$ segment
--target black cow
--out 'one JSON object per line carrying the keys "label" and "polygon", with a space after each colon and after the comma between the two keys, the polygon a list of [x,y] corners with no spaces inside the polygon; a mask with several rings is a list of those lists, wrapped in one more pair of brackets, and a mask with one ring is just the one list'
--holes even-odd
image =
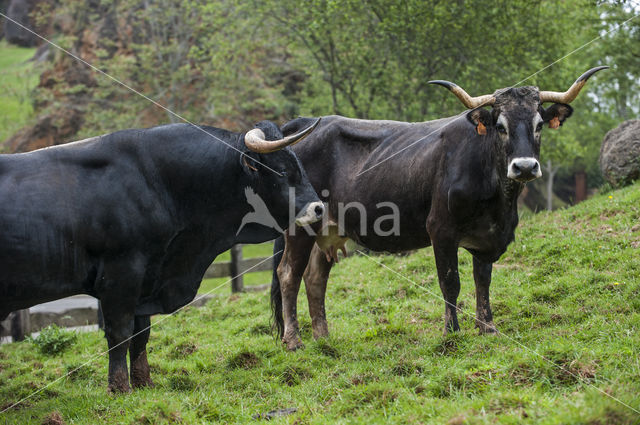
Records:
{"label": "black cow", "polygon": [[[513,239],[518,220],[517,199],[525,183],[541,176],[539,161],[540,133],[544,123],[555,129],[572,113],[571,102],[591,75],[604,67],[597,67],[583,74],[566,93],[540,91],[535,87],[506,88],[489,95],[473,98],[456,85],[445,81],[433,81],[450,89],[471,110],[455,117],[420,123],[358,120],[337,116],[327,117],[306,142],[294,148],[317,192],[329,206],[322,232],[318,222],[313,228],[320,236],[298,231],[295,235],[287,234],[276,242],[276,250],[284,249],[282,259],[274,272],[271,297],[275,323],[284,343],[292,350],[301,346],[296,311],[297,296],[302,276],[305,281],[314,338],[328,335],[324,304],[327,279],[339,249],[349,237],[370,250],[396,252],[433,245],[440,287],[445,301],[445,332],[459,330],[455,306],[460,288],[457,247],[463,247],[472,254],[477,303],[476,324],[482,334],[495,332],[489,300],[492,263],[499,259]],[[286,124],[282,130],[286,134],[309,124],[311,119],[299,118]],[[541,105],[546,102],[556,102],[545,110]]]}
{"label": "black cow", "polygon": [[[130,391],[126,354],[129,349],[131,368],[131,385],[137,387],[152,384],[146,353],[151,315],[172,312],[194,299],[206,270],[216,256],[237,243],[259,243],[282,235],[278,230],[260,224],[260,217],[240,228],[243,217],[251,213],[257,198],[280,228],[286,228],[295,220],[299,225],[318,221],[324,209],[295,156],[287,146],[305,137],[315,126],[285,139],[276,124],[264,121],[245,135],[211,127],[176,124],[140,130],[126,130],[94,138],[26,153],[0,156],[0,319],[4,319],[11,311],[76,294],[89,294],[101,300],[109,352],[109,391]],[[289,201],[290,188],[295,189],[295,203]]]}

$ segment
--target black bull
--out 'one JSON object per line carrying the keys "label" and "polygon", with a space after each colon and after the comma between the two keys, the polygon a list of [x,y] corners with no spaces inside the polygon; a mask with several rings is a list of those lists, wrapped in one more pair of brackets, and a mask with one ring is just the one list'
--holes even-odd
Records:
{"label": "black bull", "polygon": [[[471,110],[459,116],[421,123],[357,120],[338,116],[326,117],[308,140],[294,148],[314,187],[329,207],[324,221],[312,226],[318,237],[299,230],[295,235],[287,234],[276,242],[275,251],[285,249],[280,262],[276,257],[271,297],[274,320],[283,341],[290,350],[301,346],[296,311],[297,296],[301,280],[304,276],[314,338],[328,335],[325,307],[326,284],[332,266],[337,260],[337,252],[348,238],[371,250],[397,252],[433,245],[440,287],[445,301],[445,332],[459,329],[456,304],[460,289],[457,247],[463,247],[473,255],[473,273],[476,291],[476,325],[482,334],[495,332],[489,300],[492,265],[504,252],[513,239],[518,220],[517,199],[527,181],[540,177],[540,133],[544,123],[555,129],[572,113],[571,102],[591,75],[605,66],[585,72],[565,93],[539,91],[536,87],[507,88],[488,95],[473,98],[456,85],[445,81],[434,81],[450,89]],[[299,117],[283,126],[283,133],[296,132],[312,120]],[[392,222],[383,220],[395,213],[400,223],[394,231]],[[557,102],[545,109],[541,106],[545,102]]]}
{"label": "black bull", "polygon": [[[254,223],[240,223],[252,209],[246,191],[261,197],[278,227],[287,228],[293,220],[302,224],[318,220],[324,209],[294,154],[285,146],[304,137],[309,130],[283,140],[279,127],[269,121],[256,125],[263,133],[252,130],[253,144],[248,143],[245,135],[214,128],[177,124],[142,130],[126,130],[103,136],[23,154],[0,155],[0,319],[4,319],[11,311],[76,294],[89,294],[101,300],[109,352],[109,390],[129,391],[126,355],[129,349],[131,368],[131,384],[135,387],[151,384],[146,349],[149,333],[150,315],[173,312],[193,299],[207,268],[216,256],[237,243],[258,243],[279,237],[280,231]],[[295,217],[290,217],[289,188],[295,188]]]}

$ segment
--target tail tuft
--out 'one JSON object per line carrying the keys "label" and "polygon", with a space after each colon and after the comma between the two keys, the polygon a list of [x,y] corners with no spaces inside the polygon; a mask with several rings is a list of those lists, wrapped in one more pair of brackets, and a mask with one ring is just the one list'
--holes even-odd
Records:
{"label": "tail tuft", "polygon": [[285,246],[284,235],[275,240],[274,245],[273,269],[271,289],[270,300],[272,315],[272,330],[276,332],[278,338],[282,338],[284,333],[284,323],[282,309],[282,297],[280,287],[280,282],[277,273],[277,269],[282,258]]}

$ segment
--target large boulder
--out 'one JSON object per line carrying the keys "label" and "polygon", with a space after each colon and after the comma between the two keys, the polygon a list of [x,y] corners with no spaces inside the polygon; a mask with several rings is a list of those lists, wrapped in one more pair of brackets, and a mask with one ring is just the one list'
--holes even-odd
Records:
{"label": "large boulder", "polygon": [[[6,14],[7,8],[9,4],[9,0],[0,0],[0,12],[4,14]],[[2,18],[4,19],[0,19],[0,40],[4,38],[4,30],[3,26],[6,19]]]}
{"label": "large boulder", "polygon": [[[4,35],[8,42],[21,46],[29,47],[37,45],[40,40],[35,35],[16,24],[8,20],[4,23]],[[36,1],[32,0],[12,0],[9,4],[6,13],[9,18],[29,28],[33,28],[33,23],[30,16]]]}
{"label": "large boulder", "polygon": [[616,187],[625,185],[640,178],[640,120],[630,120],[624,122],[614,129],[608,132],[605,137],[602,144],[599,161],[602,172],[606,180]]}

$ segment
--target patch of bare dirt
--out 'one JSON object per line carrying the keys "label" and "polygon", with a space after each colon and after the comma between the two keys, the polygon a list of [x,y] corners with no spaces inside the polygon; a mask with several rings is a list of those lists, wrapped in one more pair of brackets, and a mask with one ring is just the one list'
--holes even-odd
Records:
{"label": "patch of bare dirt", "polygon": [[397,376],[405,376],[403,377],[414,375],[419,375],[422,371],[422,367],[419,365],[409,361],[401,360],[395,364],[391,369],[391,373]]}
{"label": "patch of bare dirt", "polygon": [[171,354],[172,358],[184,358],[196,352],[198,348],[196,344],[190,341],[185,341],[177,345]]}
{"label": "patch of bare dirt", "polygon": [[250,369],[255,367],[259,365],[261,361],[259,357],[255,354],[248,351],[244,351],[230,358],[227,363],[229,369]]}
{"label": "patch of bare dirt", "polygon": [[584,362],[576,360],[560,364],[561,368],[558,369],[557,378],[560,382],[567,383],[572,383],[578,380],[586,381],[590,381],[594,379],[596,375],[596,371],[597,367],[595,362]]}
{"label": "patch of bare dirt", "polygon": [[56,411],[53,411],[43,419],[42,425],[65,425],[65,423],[60,413]]}
{"label": "patch of bare dirt", "polygon": [[447,425],[463,425],[467,423],[467,418],[464,414],[460,414],[451,418],[447,423]]}
{"label": "patch of bare dirt", "polygon": [[370,373],[366,373],[364,374],[359,374],[355,375],[351,378],[351,382],[354,386],[363,385],[368,383],[375,382],[379,380],[379,377],[376,376]]}
{"label": "patch of bare dirt", "polygon": [[378,318],[376,322],[379,324],[389,324],[389,320],[384,316],[382,316]]}
{"label": "patch of bare dirt", "polygon": [[289,366],[284,371],[281,376],[281,382],[289,386],[294,386],[300,384],[304,380],[311,377],[311,373],[306,369],[301,367],[293,366]]}

